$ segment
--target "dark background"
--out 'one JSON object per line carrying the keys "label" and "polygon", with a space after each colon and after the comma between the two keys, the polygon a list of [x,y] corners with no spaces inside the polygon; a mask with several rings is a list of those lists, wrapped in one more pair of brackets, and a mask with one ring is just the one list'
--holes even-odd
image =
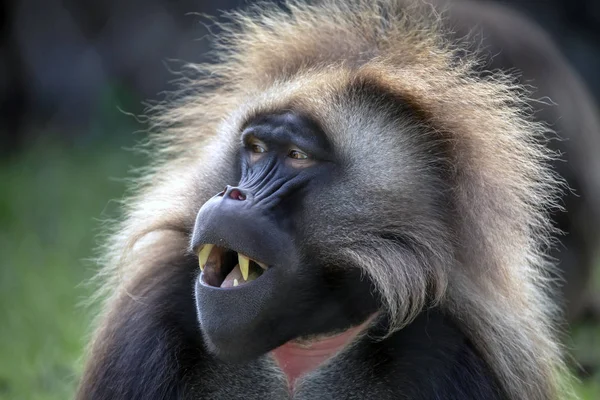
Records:
{"label": "dark background", "polygon": [[[14,151],[28,141],[28,136],[50,129],[80,140],[93,133],[89,126],[106,96],[118,97],[118,105],[132,112],[139,112],[141,99],[154,99],[163,90],[171,88],[168,83],[173,76],[167,69],[167,60],[201,61],[209,43],[202,39],[207,32],[199,13],[216,14],[218,10],[230,9],[248,3],[237,0],[206,1],[192,0],[23,0],[3,2],[0,8],[0,132],[3,151]],[[600,0],[513,0],[501,2],[513,4],[540,22],[551,34],[597,96],[600,92]],[[177,68],[178,64],[172,61],[172,67]]]}
{"label": "dark background", "polygon": [[[209,19],[200,16],[250,3],[233,0],[21,0],[0,2],[0,399],[64,399],[70,397],[81,366],[80,359],[93,313],[84,306],[93,287],[84,283],[94,274],[93,249],[104,220],[118,215],[118,206],[110,200],[123,197],[128,170],[144,164],[144,158],[127,149],[144,137],[143,126],[132,116],[143,113],[143,100],[161,100],[163,91],[173,89],[171,69],[178,70],[183,62],[202,62],[209,45],[207,38]],[[505,0],[529,15],[546,28],[587,83],[596,98],[600,97],[600,0]],[[574,328],[572,339],[567,344],[583,362],[600,362],[600,329],[583,325]],[[600,373],[584,382],[579,391],[589,399],[600,399]]]}

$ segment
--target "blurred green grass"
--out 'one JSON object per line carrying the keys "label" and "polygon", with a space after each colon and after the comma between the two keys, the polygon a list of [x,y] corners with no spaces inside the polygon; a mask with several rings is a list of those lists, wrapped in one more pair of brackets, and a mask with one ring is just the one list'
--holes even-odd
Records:
{"label": "blurred green grass", "polygon": [[[94,238],[100,231],[100,220],[115,213],[117,207],[109,200],[121,198],[126,185],[117,179],[125,177],[130,166],[140,164],[129,151],[124,150],[122,142],[102,142],[98,138],[79,145],[67,144],[59,140],[42,139],[17,157],[0,162],[0,364],[0,399],[62,400],[71,398],[81,366],[82,349],[89,329],[92,313],[81,305],[89,296],[91,287],[81,284],[95,272],[92,263],[84,261],[93,256]],[[591,326],[578,326],[573,337],[575,352],[584,359],[600,360],[600,328]],[[600,399],[600,374],[583,383],[578,389],[584,399]]]}
{"label": "blurred green grass", "polygon": [[42,140],[16,158],[4,161],[0,166],[1,195],[0,200],[0,322],[0,399],[67,399],[72,397],[73,388],[78,374],[82,349],[91,319],[90,310],[80,306],[90,294],[91,286],[81,284],[94,273],[93,263],[86,261],[93,255],[94,239],[100,228],[99,218],[111,213],[110,199],[119,199],[126,185],[110,177],[124,177],[132,160],[131,153],[114,144],[88,143],[82,146],[62,145],[57,141]]}

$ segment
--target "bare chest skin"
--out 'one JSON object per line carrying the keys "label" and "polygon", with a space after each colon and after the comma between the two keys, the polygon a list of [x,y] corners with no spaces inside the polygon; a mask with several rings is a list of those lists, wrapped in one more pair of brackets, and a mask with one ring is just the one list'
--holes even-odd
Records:
{"label": "bare chest skin", "polygon": [[[259,399],[263,400],[288,399],[314,399],[323,398],[325,392],[347,393],[342,398],[351,398],[347,385],[342,386],[331,380],[334,375],[345,375],[352,371],[338,367],[342,358],[352,358],[352,347],[360,341],[365,329],[372,320],[370,317],[365,323],[339,334],[328,337],[313,339],[309,341],[295,341],[286,343],[260,359],[244,365],[229,365],[227,374],[216,374],[206,370],[201,374],[205,383],[191,398],[198,399]],[[249,374],[253,376],[247,380]]]}
{"label": "bare chest skin", "polygon": [[347,330],[339,334],[306,342],[289,342],[274,350],[271,354],[277,364],[285,376],[288,384],[288,389],[292,395],[306,376],[320,369],[325,364],[342,352],[356,340],[358,335],[362,333],[374,317],[370,317],[367,321],[360,325]]}
{"label": "bare chest skin", "polygon": [[308,343],[288,343],[275,351],[250,363],[240,364],[222,364],[215,366],[214,361],[209,366],[198,371],[198,384],[186,398],[195,399],[299,400],[354,399],[459,400],[474,400],[478,399],[501,400],[506,399],[491,376],[490,370],[466,337],[453,323],[440,314],[432,311],[418,317],[413,323],[383,340],[378,340],[386,331],[372,325],[368,332],[360,326],[338,335]]}
{"label": "bare chest skin", "polygon": [[[229,367],[225,375],[223,369],[202,372],[201,385],[196,386],[186,398],[193,399],[211,399],[282,400],[333,399],[360,399],[371,398],[376,394],[378,399],[396,398],[398,394],[390,393],[391,397],[380,397],[377,391],[379,378],[369,380],[369,386],[375,390],[370,394],[371,390],[366,388],[370,367],[362,371],[341,360],[353,357],[345,353],[331,356],[323,349],[298,350],[294,345],[280,350],[277,357],[266,356],[261,360],[241,366]],[[355,383],[348,386],[348,382]],[[284,363],[281,368],[279,363]]]}

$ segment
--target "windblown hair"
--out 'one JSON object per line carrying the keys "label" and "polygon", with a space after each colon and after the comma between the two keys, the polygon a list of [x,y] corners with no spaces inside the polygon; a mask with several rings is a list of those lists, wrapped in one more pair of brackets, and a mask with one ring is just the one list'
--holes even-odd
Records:
{"label": "windblown hair", "polygon": [[[327,205],[345,226],[345,236],[318,248],[325,260],[348,260],[348,264],[363,269],[376,285],[390,317],[392,331],[402,328],[427,307],[437,305],[455,318],[489,364],[511,399],[536,400],[556,399],[563,395],[563,364],[552,326],[555,311],[546,293],[550,265],[544,257],[551,231],[547,212],[555,206],[559,180],[546,165],[554,156],[545,146],[546,128],[531,118],[526,91],[511,76],[498,72],[479,75],[480,58],[462,43],[448,40],[440,17],[428,6],[400,0],[329,1],[308,4],[288,2],[284,9],[262,5],[230,15],[230,22],[221,26],[213,63],[189,66],[180,94],[151,110],[153,126],[150,151],[156,160],[138,181],[136,193],[126,201],[127,216],[108,242],[102,275],[106,283],[104,294],[111,294],[105,309],[109,315],[135,284],[152,276],[164,265],[185,257],[197,209],[234,176],[227,176],[238,141],[239,122],[248,115],[275,108],[298,106],[319,120],[340,154],[346,154],[349,169],[384,189],[393,176],[373,177],[345,151],[349,141],[368,145],[370,140],[384,140],[363,134],[365,126],[395,136],[404,135],[426,141],[421,150],[443,147],[446,151],[436,160],[444,165],[444,185],[450,187],[445,215],[422,219],[416,204],[412,220],[402,221],[388,209],[369,209],[368,201],[360,222],[335,214],[335,203]],[[395,114],[397,101],[408,105],[420,122],[411,125]],[[364,105],[359,102],[361,94],[370,91],[387,93]],[[406,247],[391,245],[388,237],[401,237]],[[326,237],[326,215],[318,237]],[[352,233],[352,223],[365,231]],[[380,164],[375,153],[371,162]]]}

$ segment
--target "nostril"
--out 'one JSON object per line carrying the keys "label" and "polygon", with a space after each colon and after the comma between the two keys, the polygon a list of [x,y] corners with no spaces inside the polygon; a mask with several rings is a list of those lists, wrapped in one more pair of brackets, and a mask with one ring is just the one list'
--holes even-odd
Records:
{"label": "nostril", "polygon": [[238,189],[232,189],[229,194],[229,197],[232,199],[242,201],[246,200],[246,196]]}

